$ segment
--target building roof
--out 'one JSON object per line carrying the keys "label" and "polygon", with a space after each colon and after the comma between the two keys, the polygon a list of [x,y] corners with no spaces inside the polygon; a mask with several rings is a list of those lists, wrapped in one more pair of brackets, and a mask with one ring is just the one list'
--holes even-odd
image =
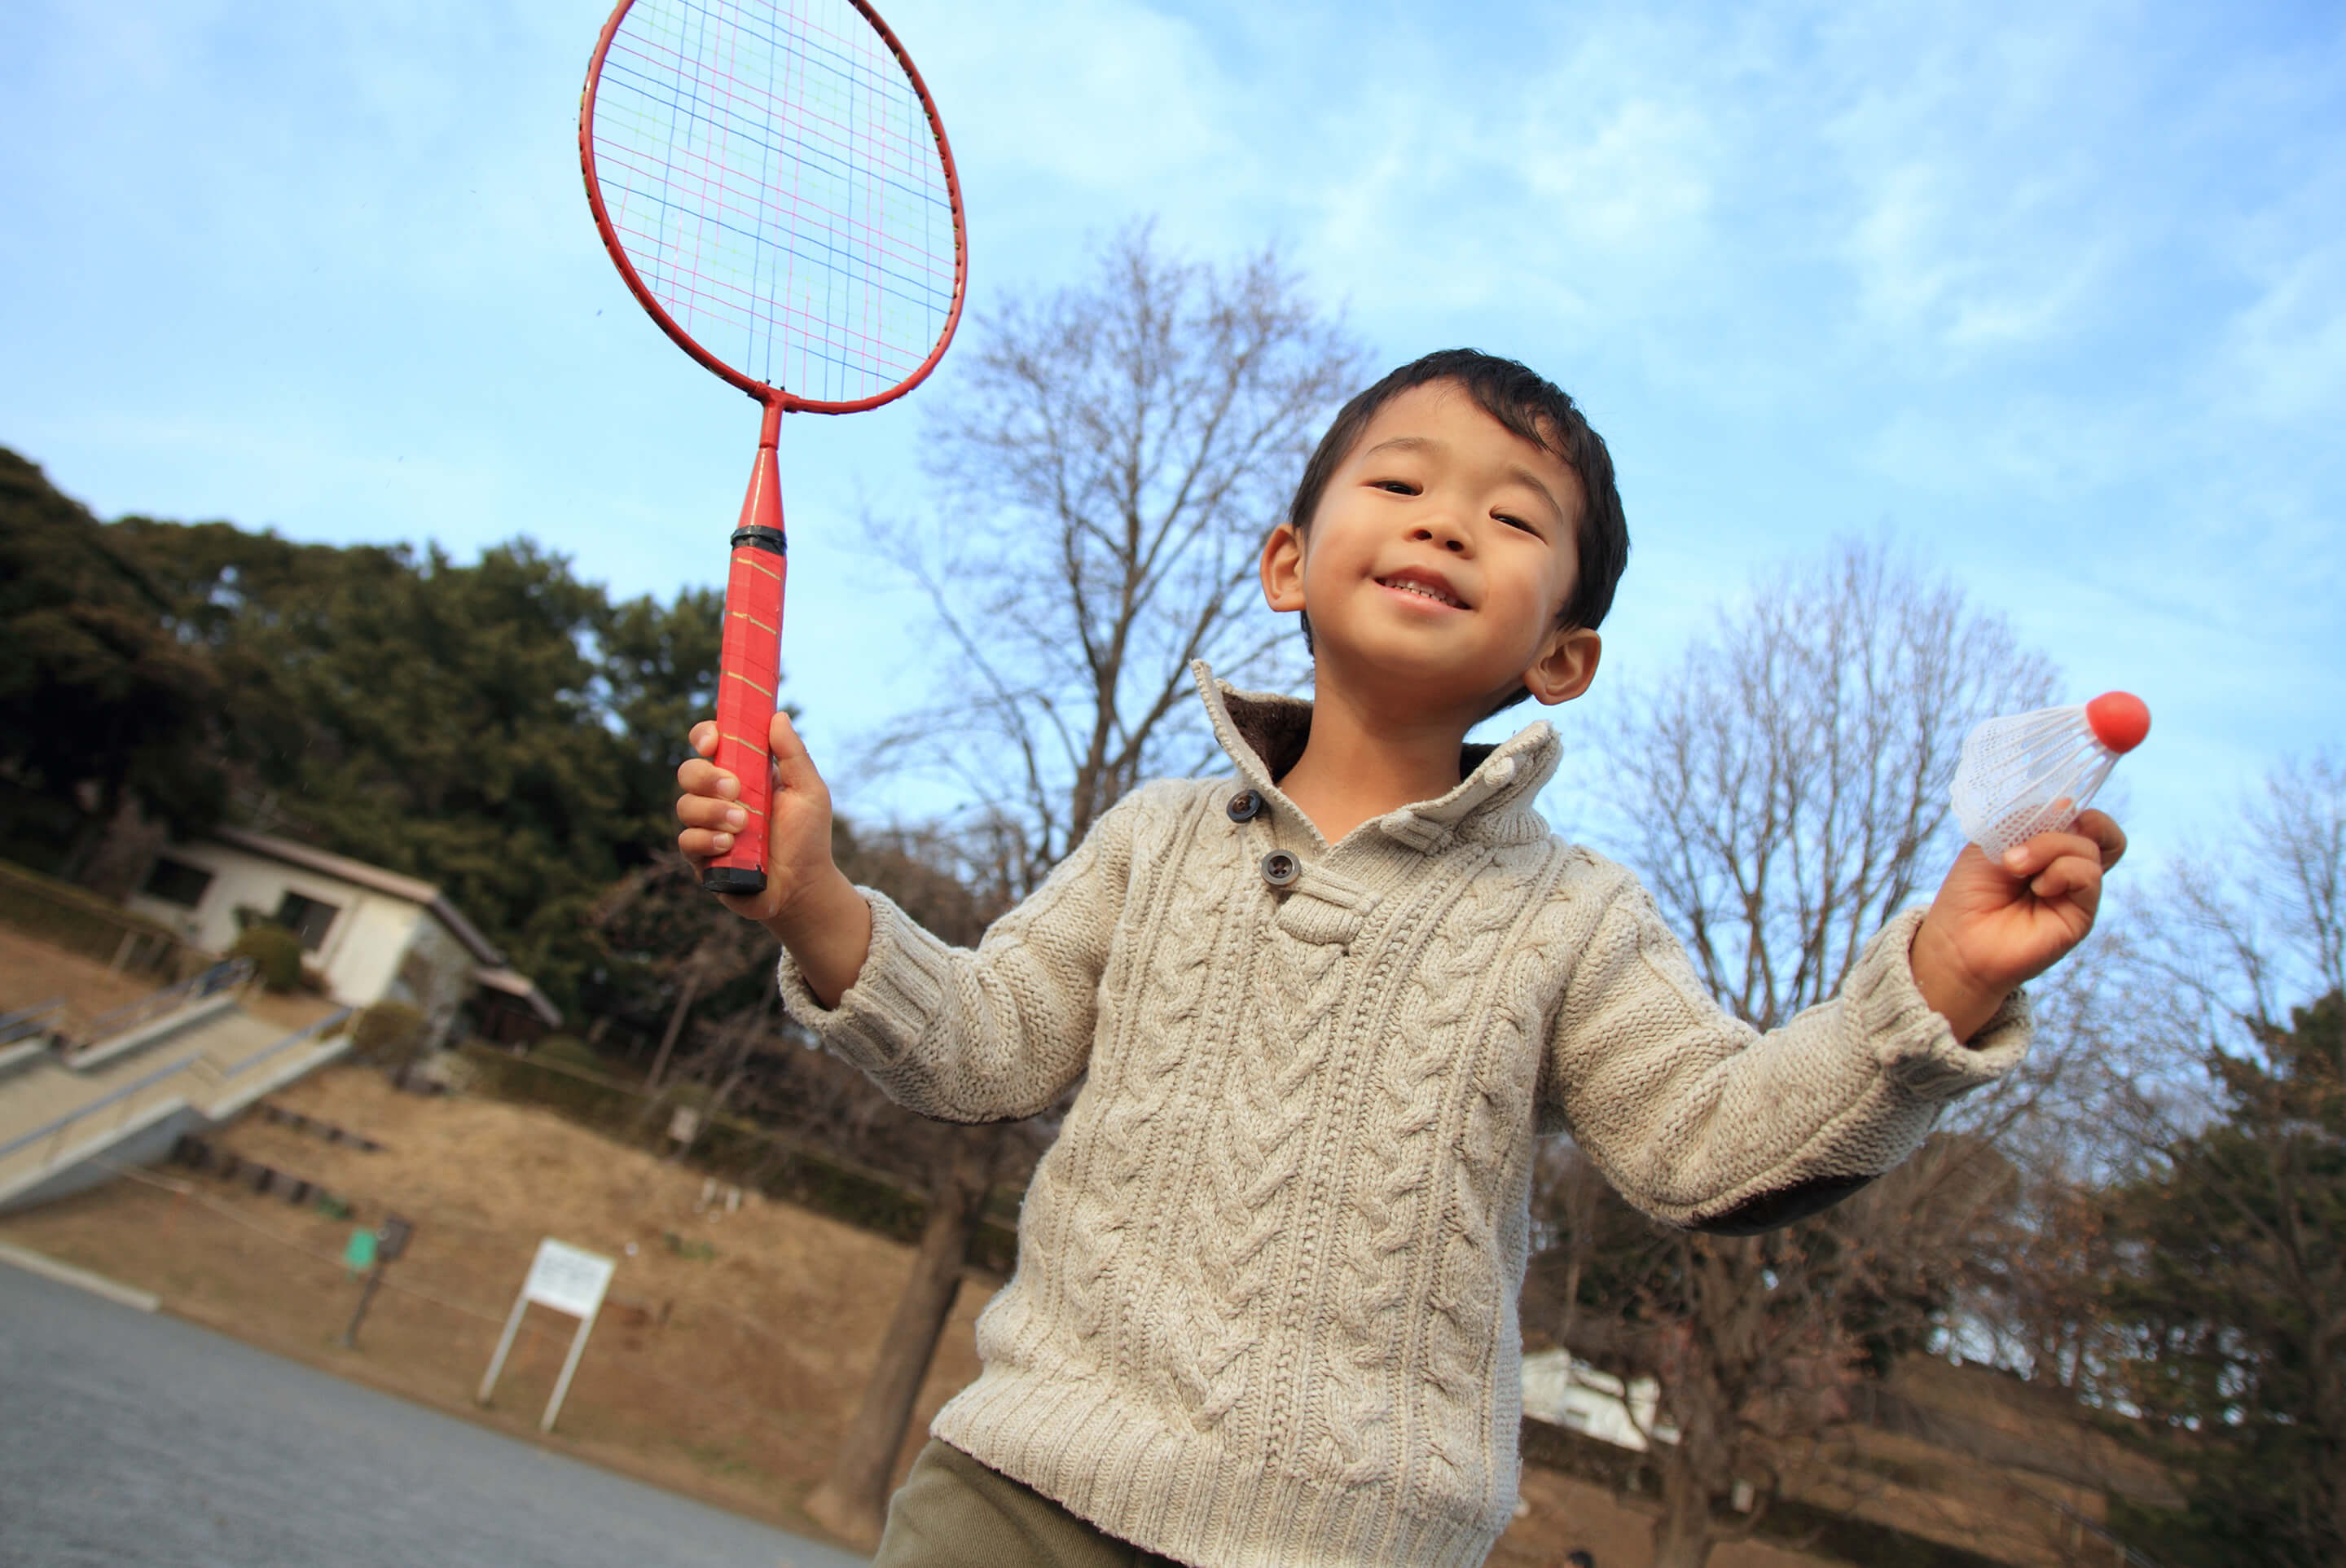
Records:
{"label": "building roof", "polygon": [[509,968],[483,966],[474,969],[473,977],[477,984],[513,996],[525,1003],[537,1017],[550,1028],[558,1027],[563,1021],[560,1012],[530,980]]}
{"label": "building roof", "polygon": [[228,845],[420,905],[433,914],[484,969],[503,969],[505,956],[458,911],[436,886],[355,860],[259,832],[221,824],[211,830],[211,836]]}

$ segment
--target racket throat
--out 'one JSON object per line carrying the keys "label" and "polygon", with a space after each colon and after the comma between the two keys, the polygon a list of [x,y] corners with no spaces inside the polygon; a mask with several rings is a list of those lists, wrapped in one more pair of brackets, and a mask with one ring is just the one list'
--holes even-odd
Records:
{"label": "racket throat", "polygon": [[780,424],[783,410],[779,400],[768,400],[764,405],[759,447],[732,543],[738,547],[753,541],[743,536],[751,535],[756,547],[783,556],[787,552],[777,453]]}

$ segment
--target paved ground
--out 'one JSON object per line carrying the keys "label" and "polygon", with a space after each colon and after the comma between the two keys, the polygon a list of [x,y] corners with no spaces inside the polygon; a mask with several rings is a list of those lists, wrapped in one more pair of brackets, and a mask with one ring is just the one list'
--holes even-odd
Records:
{"label": "paved ground", "polygon": [[16,1568],[377,1568],[475,1564],[507,1568],[856,1568],[862,1560],[335,1379],[168,1317],[147,1315],[0,1265],[0,1563]]}

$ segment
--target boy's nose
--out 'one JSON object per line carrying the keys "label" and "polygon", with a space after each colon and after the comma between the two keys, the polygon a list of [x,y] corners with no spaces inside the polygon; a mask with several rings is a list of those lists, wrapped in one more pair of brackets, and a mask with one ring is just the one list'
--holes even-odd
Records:
{"label": "boy's nose", "polygon": [[1413,539],[1433,544],[1447,552],[1463,555],[1470,553],[1471,544],[1468,531],[1445,519],[1423,524],[1413,531]]}

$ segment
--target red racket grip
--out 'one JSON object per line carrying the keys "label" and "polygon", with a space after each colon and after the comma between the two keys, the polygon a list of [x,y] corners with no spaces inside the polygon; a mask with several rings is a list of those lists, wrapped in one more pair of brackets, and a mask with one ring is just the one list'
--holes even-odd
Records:
{"label": "red racket grip", "polygon": [[733,545],[726,596],[717,709],[719,740],[713,761],[739,780],[737,802],[748,818],[730,851],[712,860],[703,871],[702,886],[710,892],[750,895],[763,891],[767,881],[771,775],[769,738],[779,679],[779,647],[787,562],[772,427],[770,418]]}

